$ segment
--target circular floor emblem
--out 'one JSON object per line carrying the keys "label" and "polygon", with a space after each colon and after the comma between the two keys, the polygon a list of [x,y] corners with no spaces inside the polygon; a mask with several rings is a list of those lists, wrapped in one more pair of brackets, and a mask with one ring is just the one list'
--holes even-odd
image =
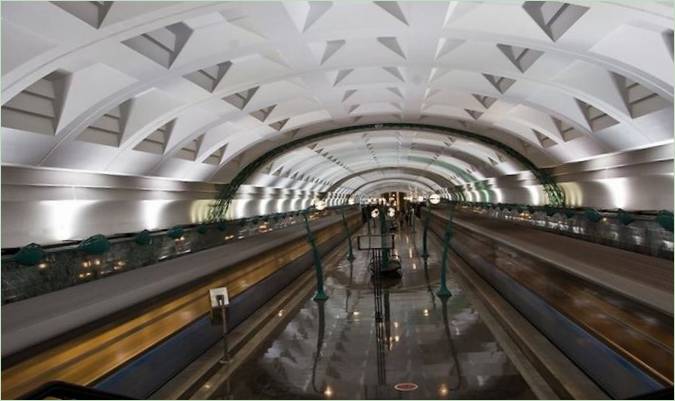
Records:
{"label": "circular floor emblem", "polygon": [[413,391],[417,389],[418,387],[419,386],[414,383],[399,383],[394,386],[394,387],[397,391],[406,392]]}

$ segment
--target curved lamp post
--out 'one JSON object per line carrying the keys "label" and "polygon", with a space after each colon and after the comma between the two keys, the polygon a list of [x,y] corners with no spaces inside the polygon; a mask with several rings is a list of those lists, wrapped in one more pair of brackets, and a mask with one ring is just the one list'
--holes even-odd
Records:
{"label": "curved lamp post", "polygon": [[[351,233],[348,222],[347,221],[344,214],[344,208],[341,209],[341,214],[342,220],[347,237],[348,243],[348,254],[347,259],[350,263],[351,262],[355,260],[355,258],[353,254],[352,242]],[[353,200],[351,197],[350,200],[349,205],[354,205]]]}
{"label": "curved lamp post", "polygon": [[308,215],[310,210],[313,208],[320,211],[324,209],[327,205],[325,201],[321,200],[314,200],[311,205],[302,212],[303,217],[307,234],[307,238],[310,245],[313,256],[317,283],[317,288],[316,293],[313,299],[316,300],[326,300],[328,297],[324,290],[323,272],[320,255],[316,246],[315,239],[310,227]]}
{"label": "curved lamp post", "polygon": [[430,208],[430,204],[438,204],[440,201],[440,195],[436,194],[433,194],[429,196],[427,203],[427,214],[425,217],[423,231],[423,245],[422,258],[428,258],[427,236],[430,216],[431,212]]}
{"label": "curved lamp post", "polygon": [[446,276],[448,253],[451,239],[452,235],[452,210],[448,217],[448,221],[444,237],[444,244],[442,260],[441,264],[440,287],[438,291],[437,290],[437,295],[442,298],[451,296],[451,293],[447,287],[446,280]]}

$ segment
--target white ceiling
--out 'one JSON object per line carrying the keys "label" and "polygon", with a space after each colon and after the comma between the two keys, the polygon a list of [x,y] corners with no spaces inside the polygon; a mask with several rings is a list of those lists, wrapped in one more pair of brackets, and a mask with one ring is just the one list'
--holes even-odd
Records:
{"label": "white ceiling", "polygon": [[[375,122],[403,122],[442,125],[474,132],[498,140],[523,154],[542,167],[673,141],[673,9],[669,2],[636,2],[632,4],[531,2],[159,2],[2,2],[2,159],[3,163],[204,181],[227,181],[255,155],[284,143],[321,130]],[[432,171],[458,183],[520,171],[518,165],[497,150],[465,140],[412,131],[385,131],[324,140],[281,157],[254,179],[261,185],[294,187],[308,181],[313,189],[323,188],[348,175],[377,168],[405,167]],[[365,175],[345,182],[345,191],[375,178]],[[281,185],[273,177],[286,178]]]}

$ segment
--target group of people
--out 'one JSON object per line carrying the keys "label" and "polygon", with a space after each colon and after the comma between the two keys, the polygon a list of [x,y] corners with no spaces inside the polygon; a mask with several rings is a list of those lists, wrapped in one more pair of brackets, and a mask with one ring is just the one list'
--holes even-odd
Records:
{"label": "group of people", "polygon": [[411,205],[411,206],[401,211],[399,215],[399,220],[401,228],[407,225],[412,226],[413,224],[413,220],[415,216],[419,216],[419,207],[415,205]]}

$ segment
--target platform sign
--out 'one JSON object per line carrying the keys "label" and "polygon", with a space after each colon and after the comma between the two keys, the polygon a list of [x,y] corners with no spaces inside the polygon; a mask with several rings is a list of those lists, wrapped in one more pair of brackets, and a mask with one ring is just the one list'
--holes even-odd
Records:
{"label": "platform sign", "polygon": [[220,307],[217,300],[218,296],[222,295],[224,300],[224,305],[228,305],[229,301],[227,289],[226,287],[220,287],[222,288],[218,288],[210,289],[209,293],[210,293],[211,308],[216,308]]}

